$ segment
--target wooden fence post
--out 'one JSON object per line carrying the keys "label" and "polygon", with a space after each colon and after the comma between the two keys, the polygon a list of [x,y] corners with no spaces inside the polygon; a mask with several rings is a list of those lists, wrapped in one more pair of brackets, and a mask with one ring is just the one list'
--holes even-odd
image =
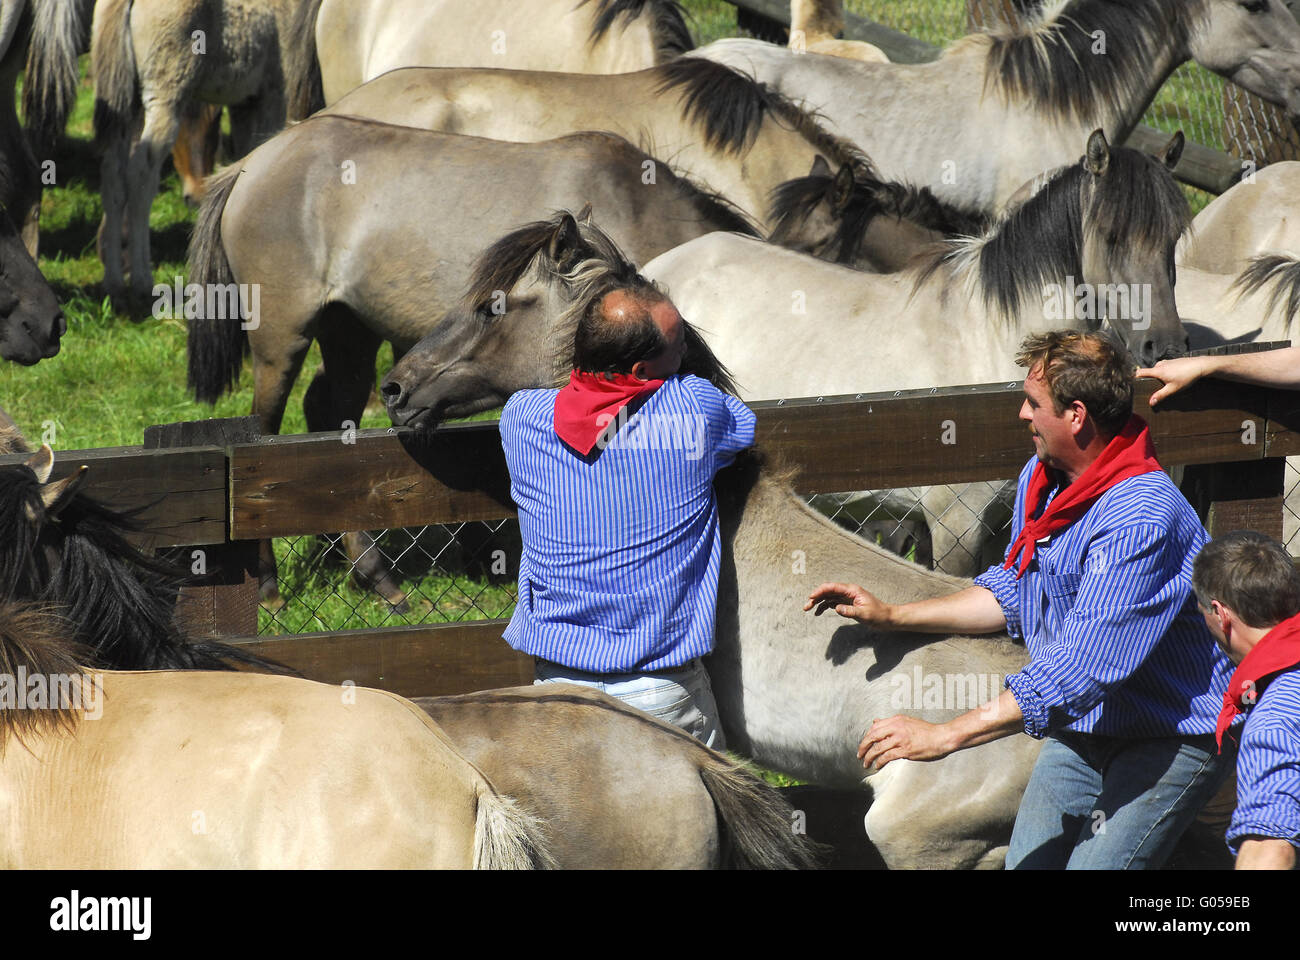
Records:
{"label": "wooden fence post", "polygon": [[[192,571],[197,581],[182,588],[177,602],[175,619],[184,631],[193,635],[229,636],[256,635],[258,627],[258,544],[254,542],[229,542],[225,542],[179,549],[172,555],[175,562]],[[149,427],[145,429],[143,445],[146,450],[190,446],[225,446],[256,441],[261,437],[258,417],[246,417],[184,422]],[[223,520],[229,530],[229,471],[227,467],[227,495]]]}

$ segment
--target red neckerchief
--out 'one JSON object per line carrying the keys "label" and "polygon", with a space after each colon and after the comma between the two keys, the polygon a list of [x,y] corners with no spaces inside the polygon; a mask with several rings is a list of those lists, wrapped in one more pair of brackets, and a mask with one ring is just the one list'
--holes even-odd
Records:
{"label": "red neckerchief", "polygon": [[554,410],[554,431],[562,441],[583,456],[589,455],[620,410],[634,400],[659,388],[665,382],[659,379],[643,381],[629,374],[599,375],[573,370],[568,384],[560,390],[556,398]]}
{"label": "red neckerchief", "polygon": [[1030,520],[1044,504],[1053,482],[1041,461],[1036,465],[1027,488],[1023,513],[1025,522],[1004,563],[1004,569],[1012,568],[1018,554],[1023,553],[1015,578],[1023,575],[1034,555],[1036,543],[1066,528],[1085,513],[1108,490],[1125,479],[1160,470],[1145,421],[1133,414],[1127,423],[1080,476],[1056,497],[1042,516]]}
{"label": "red neckerchief", "polygon": [[1235,718],[1257,700],[1259,682],[1300,662],[1300,613],[1279,623],[1260,639],[1237,667],[1230,680],[1216,727],[1216,740],[1221,748],[1223,734]]}

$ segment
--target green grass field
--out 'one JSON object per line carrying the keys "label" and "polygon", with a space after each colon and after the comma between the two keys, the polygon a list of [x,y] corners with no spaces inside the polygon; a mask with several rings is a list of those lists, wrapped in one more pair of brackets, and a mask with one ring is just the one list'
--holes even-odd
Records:
{"label": "green grass field", "polygon": [[[181,320],[151,318],[137,324],[113,310],[104,295],[94,241],[101,213],[98,162],[90,146],[92,89],[84,79],[75,112],[57,161],[55,186],[46,188],[42,208],[41,268],[60,296],[70,325],[59,356],[28,369],[12,364],[0,365],[0,402],[32,441],[46,440],[58,450],[139,444],[146,426],[184,420],[243,415],[251,410],[252,390],[247,370],[238,388],[212,408],[193,402],[185,390],[185,330]],[[451,576],[425,555],[442,537],[435,529],[422,534],[413,545],[411,536],[394,532],[382,543],[387,554],[405,554],[400,568],[404,587],[417,595],[410,615],[398,617],[379,598],[350,586],[338,551],[326,552],[315,538],[277,542],[282,588],[289,602],[276,620],[263,613],[262,631],[281,633],[508,615],[513,604],[513,583],[509,574],[464,572]],[[848,9],[941,44],[964,29],[964,0],[849,0]],[[177,178],[168,168],[151,215],[155,282],[171,284],[184,271],[185,250],[195,213],[183,203]],[[1211,124],[1191,129],[1180,117],[1217,116],[1221,85],[1184,68],[1158,99],[1147,122],[1172,130],[1182,124],[1195,139],[1220,146]],[[720,0],[685,0],[698,44],[736,34],[734,7]],[[305,431],[301,402],[308,378],[303,376],[289,400],[283,432]],[[362,427],[387,427],[389,421],[380,409],[370,409],[362,420]],[[320,361],[314,346],[303,368],[310,373]],[[391,365],[391,353],[386,346],[379,357],[381,371]],[[1194,210],[1205,202],[1204,196],[1193,196]]]}

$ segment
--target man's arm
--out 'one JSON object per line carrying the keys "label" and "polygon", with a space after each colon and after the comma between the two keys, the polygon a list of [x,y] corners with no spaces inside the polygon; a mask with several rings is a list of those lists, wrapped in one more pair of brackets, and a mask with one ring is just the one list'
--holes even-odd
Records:
{"label": "man's arm", "polygon": [[1256,869],[1291,870],[1296,868],[1296,849],[1288,840],[1277,838],[1251,838],[1242,841],[1235,863],[1235,869],[1239,870]]}
{"label": "man's arm", "polygon": [[973,586],[945,596],[898,605],[885,603],[861,587],[853,584],[824,583],[814,590],[805,604],[804,611],[812,610],[816,605],[815,616],[831,608],[841,616],[876,628],[909,632],[940,633],[992,633],[1005,629],[1007,624],[1002,608],[993,592],[981,586]]}
{"label": "man's arm", "polygon": [[1274,350],[1222,356],[1188,357],[1160,361],[1154,367],[1138,369],[1134,376],[1154,378],[1163,381],[1165,385],[1155,392],[1149,400],[1152,407],[1165,398],[1201,378],[1207,376],[1287,389],[1300,389],[1300,346]]}
{"label": "man's arm", "polygon": [[893,759],[931,760],[939,759],[958,750],[975,746],[1021,732],[1023,728],[1024,716],[1012,692],[1005,689],[998,697],[946,723],[934,724],[902,715],[875,721],[859,745],[858,754],[865,768],[875,764],[879,770]]}

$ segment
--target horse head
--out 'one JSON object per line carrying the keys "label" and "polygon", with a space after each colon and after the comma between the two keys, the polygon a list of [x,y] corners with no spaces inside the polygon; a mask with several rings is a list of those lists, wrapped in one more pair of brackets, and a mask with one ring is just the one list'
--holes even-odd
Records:
{"label": "horse head", "polygon": [[[500,239],[479,256],[465,297],[429,333],[408,351],[381,382],[381,394],[393,424],[431,428],[449,418],[464,417],[502,404],[517,390],[557,385],[571,370],[573,340],[579,317],[595,297],[638,279],[637,269],[605,232],[591,221],[590,205],[576,218],[567,211],[559,211],[548,220],[529,223]],[[730,377],[689,322],[686,326],[687,352],[681,372],[695,373],[734,393]]]}
{"label": "horse head", "polygon": [[1266,100],[1283,107],[1294,125],[1300,122],[1300,25],[1284,0],[1203,0],[1203,10],[1189,36],[1190,52],[1197,62]]}
{"label": "horse head", "polygon": [[0,357],[26,365],[32,365],[44,358],[54,357],[58,352],[60,338],[66,330],[66,322],[56,296],[43,276],[6,213],[0,212]]}

